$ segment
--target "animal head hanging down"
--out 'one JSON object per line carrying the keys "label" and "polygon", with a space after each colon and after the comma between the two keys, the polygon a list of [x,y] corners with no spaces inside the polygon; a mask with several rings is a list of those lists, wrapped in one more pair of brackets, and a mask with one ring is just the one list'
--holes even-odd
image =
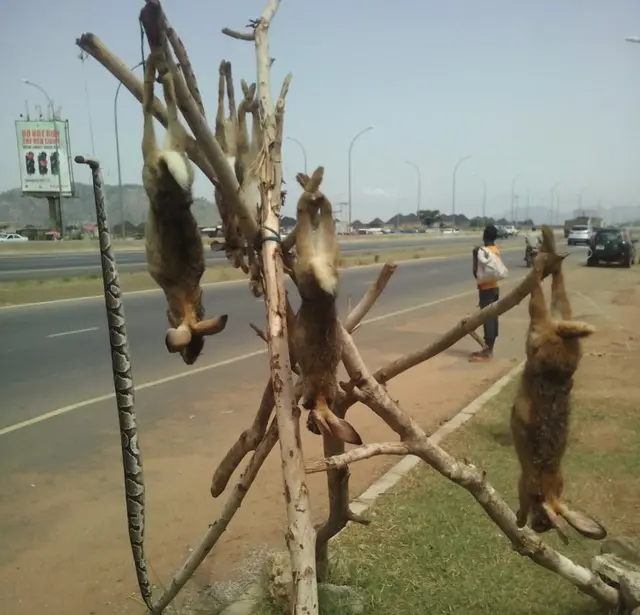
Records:
{"label": "animal head hanging down", "polygon": [[173,78],[165,65],[161,77],[167,109],[168,125],[163,148],[158,148],[153,125],[154,79],[159,59],[153,51],[147,59],[143,94],[144,127],[142,144],[143,160],[143,184],[150,202],[145,231],[148,270],[155,281],[163,290],[168,304],[167,315],[170,326],[165,336],[166,347],[171,352],[179,352],[185,364],[193,364],[201,353],[204,343],[203,336],[213,335],[224,330],[228,316],[224,315],[205,320],[200,281],[205,269],[204,250],[197,223],[191,211],[194,172],[186,153],[186,132],[179,120]]}
{"label": "animal head hanging down", "polygon": [[[302,405],[310,411],[307,427],[314,433],[324,432],[349,443],[361,444],[362,440],[356,430],[346,421],[336,416],[331,409],[337,395],[337,369],[341,359],[343,343],[337,314],[336,301],[338,285],[338,246],[334,225],[331,203],[319,190],[323,175],[323,167],[318,167],[311,178],[301,174],[296,179],[305,189],[297,204],[297,234],[296,243],[297,259],[295,271],[302,304],[296,317],[293,339],[296,357],[299,363],[304,390]],[[317,227],[314,231],[313,221],[317,217]]]}
{"label": "animal head hanging down", "polygon": [[568,543],[566,522],[583,536],[594,539],[601,539],[607,536],[606,529],[591,517],[570,507],[561,500],[563,488],[562,461],[568,440],[573,378],[581,359],[581,339],[594,333],[595,329],[590,324],[571,320],[571,309],[566,290],[560,261],[552,276],[552,306],[559,314],[562,320],[553,320],[542,290],[542,271],[545,251],[555,254],[555,242],[551,229],[543,227],[543,248],[534,265],[537,283],[531,295],[529,306],[530,323],[526,341],[526,363],[511,414],[511,430],[521,470],[518,486],[519,495],[518,526],[523,527],[532,514],[531,528],[538,533],[555,528],[562,540]]}

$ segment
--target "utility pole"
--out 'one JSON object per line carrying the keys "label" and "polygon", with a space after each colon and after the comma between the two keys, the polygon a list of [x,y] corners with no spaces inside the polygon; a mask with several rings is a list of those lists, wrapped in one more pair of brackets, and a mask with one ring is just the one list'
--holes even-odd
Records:
{"label": "utility pole", "polygon": [[514,225],[517,229],[518,221],[518,205],[519,195],[515,194],[517,195],[514,195]]}
{"label": "utility pole", "polygon": [[530,219],[530,191],[528,187],[527,191],[526,210],[526,214],[525,219],[528,220]]}

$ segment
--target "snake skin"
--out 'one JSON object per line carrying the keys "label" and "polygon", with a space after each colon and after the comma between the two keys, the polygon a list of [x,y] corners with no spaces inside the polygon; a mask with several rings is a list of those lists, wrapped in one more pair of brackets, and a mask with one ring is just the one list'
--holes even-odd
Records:
{"label": "snake skin", "polygon": [[155,612],[151,603],[152,593],[147,571],[147,566],[144,547],[145,501],[145,489],[134,402],[134,389],[125,318],[118,272],[106,215],[103,180],[99,162],[79,156],[74,161],[91,166],[103,277],[105,302],[110,342],[114,385],[121,438],[127,518],[130,543],[140,591],[144,602],[151,612]]}

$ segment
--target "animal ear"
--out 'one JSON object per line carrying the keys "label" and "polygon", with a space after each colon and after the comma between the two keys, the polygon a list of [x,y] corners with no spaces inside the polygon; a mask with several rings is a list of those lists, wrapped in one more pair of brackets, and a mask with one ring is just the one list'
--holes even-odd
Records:
{"label": "animal ear", "polygon": [[197,323],[194,327],[194,331],[199,334],[205,336],[213,335],[221,332],[225,329],[228,319],[228,315],[225,314],[216,318],[203,320]]}
{"label": "animal ear", "polygon": [[562,320],[555,323],[555,329],[557,334],[564,339],[570,339],[583,338],[595,333],[596,329],[591,325],[586,322]]}
{"label": "animal ear", "polygon": [[564,518],[578,533],[587,538],[595,540],[601,540],[607,537],[607,529],[587,514],[574,510],[569,509],[566,505],[562,505],[560,512]]}
{"label": "animal ear", "polygon": [[182,324],[175,328],[171,328],[167,330],[165,338],[165,344],[168,350],[173,353],[178,352],[190,343],[192,335],[187,325]]}
{"label": "animal ear", "polygon": [[362,439],[353,426],[345,420],[338,418],[334,413],[330,411],[322,413],[312,410],[310,414],[319,429],[328,435],[348,443],[358,445],[362,445]]}

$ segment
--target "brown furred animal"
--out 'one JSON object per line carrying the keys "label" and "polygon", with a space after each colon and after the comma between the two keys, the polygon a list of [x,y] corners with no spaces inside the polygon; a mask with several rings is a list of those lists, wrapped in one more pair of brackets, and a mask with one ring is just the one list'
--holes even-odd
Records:
{"label": "brown furred animal", "polygon": [[[545,301],[542,285],[541,254],[534,265],[538,282],[531,295],[529,306],[530,322],[526,343],[526,363],[511,413],[511,430],[521,470],[518,486],[519,495],[518,526],[523,527],[532,514],[531,528],[539,534],[555,528],[564,542],[568,542],[566,521],[578,532],[585,537],[598,540],[606,537],[607,530],[588,515],[570,508],[561,499],[563,488],[562,462],[568,439],[573,378],[582,357],[581,339],[594,333],[595,329],[590,324],[571,320],[571,309],[564,282],[561,262],[552,274],[552,309],[560,314],[561,320],[553,320]],[[555,252],[555,242],[551,229],[543,227],[543,252]]]}
{"label": "brown furred animal", "polygon": [[[338,246],[334,225],[331,203],[319,190],[323,175],[323,168],[319,167],[310,178],[300,173],[296,179],[305,187],[297,205],[297,221],[298,227],[296,243],[297,259],[295,270],[302,305],[297,313],[293,337],[293,344],[300,368],[304,389],[302,404],[310,413],[307,427],[316,434],[319,429],[343,441],[355,444],[363,444],[360,436],[348,422],[337,417],[331,409],[338,391],[337,370],[342,354],[342,341],[336,306],[336,300],[339,277],[338,270]],[[317,230],[313,228],[313,220],[317,216]]]}
{"label": "brown furred animal", "polygon": [[173,79],[166,67],[161,77],[168,114],[168,126],[163,149],[158,148],[154,130],[152,113],[157,56],[151,52],[146,63],[143,97],[144,126],[142,148],[144,162],[143,173],[143,184],[150,202],[146,224],[146,254],[149,273],[164,292],[168,304],[167,317],[171,328],[166,332],[165,343],[170,353],[179,352],[184,362],[190,365],[196,361],[204,345],[203,336],[215,335],[225,329],[228,315],[205,320],[200,281],[205,269],[204,250],[197,223],[191,211],[194,172],[186,154],[186,131],[179,121]]}

